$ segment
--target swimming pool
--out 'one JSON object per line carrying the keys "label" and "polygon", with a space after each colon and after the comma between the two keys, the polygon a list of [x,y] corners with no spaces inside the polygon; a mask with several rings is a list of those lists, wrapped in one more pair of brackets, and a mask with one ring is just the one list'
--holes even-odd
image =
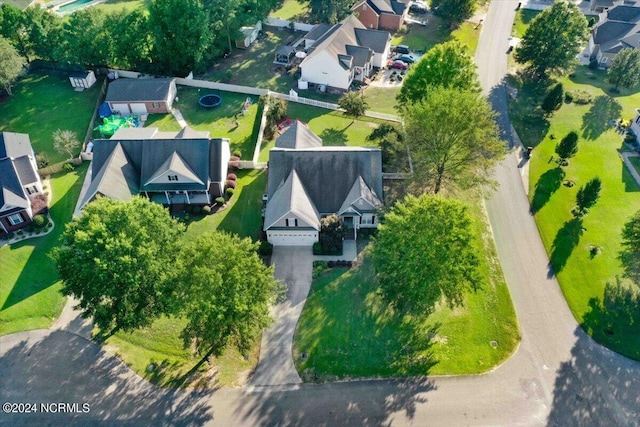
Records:
{"label": "swimming pool", "polygon": [[95,1],[96,0],[76,0],[62,5],[58,7],[57,12],[60,13],[69,13],[81,8]]}

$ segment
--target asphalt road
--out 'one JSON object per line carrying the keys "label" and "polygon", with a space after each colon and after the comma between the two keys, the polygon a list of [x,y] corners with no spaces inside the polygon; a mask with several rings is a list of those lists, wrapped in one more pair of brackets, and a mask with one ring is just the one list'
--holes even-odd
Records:
{"label": "asphalt road", "polygon": [[[89,403],[90,412],[68,412],[72,407],[56,413],[0,414],[0,425],[12,426],[25,425],[109,425],[209,425],[232,426],[283,425],[303,426],[472,425],[513,426],[640,426],[640,364],[606,350],[589,339],[576,324],[554,278],[548,274],[548,260],[531,215],[516,165],[517,160],[512,152],[496,170],[499,188],[486,203],[504,273],[508,283],[521,327],[522,342],[513,357],[489,374],[465,377],[442,377],[395,381],[361,381],[316,385],[303,384],[286,387],[253,387],[202,392],[158,389],[137,376],[117,359],[85,339],[64,331],[31,331],[0,337],[0,401],[5,402],[42,402]],[[507,129],[506,98],[501,82],[506,70],[506,48],[516,1],[493,0],[486,19],[476,58],[479,65],[481,81],[500,116],[500,124]]]}

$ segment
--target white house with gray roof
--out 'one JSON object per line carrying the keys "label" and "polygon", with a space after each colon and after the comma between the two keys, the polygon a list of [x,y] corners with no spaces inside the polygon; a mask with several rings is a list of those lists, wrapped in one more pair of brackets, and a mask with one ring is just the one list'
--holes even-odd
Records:
{"label": "white house with gray roof", "polygon": [[[268,241],[274,245],[295,246],[311,245],[318,241],[322,217],[337,214],[350,235],[357,239],[358,230],[364,228],[377,228],[379,220],[378,211],[382,206],[382,161],[380,149],[364,147],[322,147],[313,143],[302,148],[285,148],[276,140],[276,148],[270,150],[267,196],[268,200],[264,215],[264,229]],[[304,135],[306,126],[299,122],[296,132]],[[300,147],[304,145],[295,143],[293,147]]]}
{"label": "white house with gray roof", "polygon": [[332,91],[348,91],[353,81],[361,81],[370,76],[374,68],[381,68],[385,66],[389,55],[391,36],[388,32],[365,28],[355,15],[351,15],[340,23],[331,27],[314,42],[307,55],[300,65],[301,75],[300,81],[305,81],[312,85],[321,85]]}
{"label": "white house with gray roof", "polygon": [[91,168],[92,179],[81,205],[83,207],[98,196],[126,201],[138,195],[142,195],[175,211],[185,210],[192,206],[200,206],[212,204],[216,198],[223,195],[230,156],[229,141],[225,139],[211,139],[208,132],[200,132],[185,126],[180,132],[161,132],[156,128],[132,128],[120,129],[109,139],[94,140],[93,157]]}
{"label": "white house with gray roof", "polygon": [[628,48],[632,48],[640,50],[640,3],[634,3],[632,4],[617,4],[609,9],[605,9],[600,15],[600,20],[591,33],[588,45],[585,50],[584,56],[588,58],[597,60],[599,67],[608,68],[617,54],[623,49]]}
{"label": "white house with gray roof", "polygon": [[[34,202],[37,197],[42,195],[43,191],[42,183],[38,172],[35,154],[32,148],[28,134],[8,132],[0,132],[0,234],[8,233],[22,228],[29,224],[39,208],[36,207]],[[46,199],[39,207],[46,208]]]}

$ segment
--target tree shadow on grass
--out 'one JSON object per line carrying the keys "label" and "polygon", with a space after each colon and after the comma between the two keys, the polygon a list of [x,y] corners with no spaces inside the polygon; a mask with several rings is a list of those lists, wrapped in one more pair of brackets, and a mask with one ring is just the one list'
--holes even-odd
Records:
{"label": "tree shadow on grass", "polygon": [[566,264],[568,259],[575,248],[578,245],[580,237],[583,233],[583,222],[582,218],[573,218],[570,220],[565,222],[561,229],[557,233],[552,246],[552,251],[550,256],[549,271],[549,277],[553,276],[562,270]]}
{"label": "tree shadow on grass", "polygon": [[323,130],[319,135],[323,142],[323,145],[328,146],[343,146],[347,145],[346,143],[347,137],[345,132],[351,124],[342,129],[328,128]]}
{"label": "tree shadow on grass", "polygon": [[562,168],[558,166],[556,168],[548,170],[543,174],[540,177],[535,186],[534,193],[532,200],[530,209],[532,214],[537,213],[540,209],[546,205],[552,195],[559,189],[566,174]]}
{"label": "tree shadow on grass", "polygon": [[602,95],[597,97],[589,111],[583,115],[582,136],[587,139],[593,140],[597,138],[603,133],[610,128],[610,121],[618,119],[622,112],[622,107],[615,99],[604,95]]}

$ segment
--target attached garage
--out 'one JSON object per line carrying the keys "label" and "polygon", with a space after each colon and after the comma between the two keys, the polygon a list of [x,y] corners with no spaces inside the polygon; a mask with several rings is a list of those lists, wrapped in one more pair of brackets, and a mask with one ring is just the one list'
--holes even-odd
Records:
{"label": "attached garage", "polygon": [[114,103],[110,105],[112,111],[119,114],[123,116],[128,116],[131,112],[129,108],[129,104],[115,103]]}
{"label": "attached garage", "polygon": [[309,246],[318,241],[318,231],[314,230],[297,230],[293,231],[281,230],[275,230],[271,231],[267,231],[267,240],[272,244],[276,246]]}
{"label": "attached garage", "polygon": [[142,103],[131,103],[130,105],[131,113],[136,114],[147,114],[147,111],[146,104]]}

